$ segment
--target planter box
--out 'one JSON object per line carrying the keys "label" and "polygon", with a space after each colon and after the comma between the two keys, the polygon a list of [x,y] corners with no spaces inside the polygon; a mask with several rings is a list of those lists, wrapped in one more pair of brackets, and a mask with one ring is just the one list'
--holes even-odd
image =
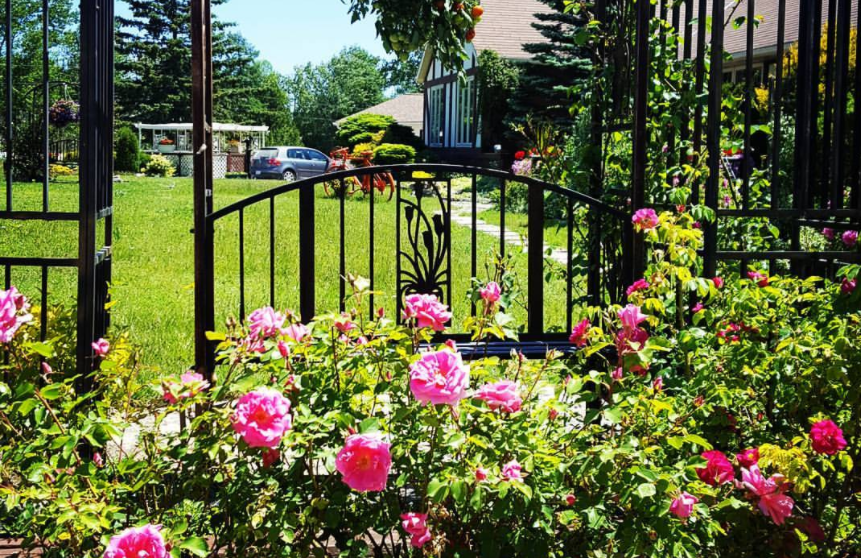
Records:
{"label": "planter box", "polygon": [[163,154],[170,153],[172,153],[176,151],[176,144],[166,145],[159,144],[158,147],[158,151]]}

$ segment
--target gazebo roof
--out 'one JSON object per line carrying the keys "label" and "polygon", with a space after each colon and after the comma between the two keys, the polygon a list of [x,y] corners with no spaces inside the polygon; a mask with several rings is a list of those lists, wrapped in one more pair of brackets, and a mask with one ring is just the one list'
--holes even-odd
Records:
{"label": "gazebo roof", "polygon": [[[235,124],[213,123],[213,132],[269,132],[269,126],[260,126]],[[182,131],[192,131],[194,126],[190,123],[176,123],[154,124],[146,124],[138,123],[134,126],[140,130]]]}

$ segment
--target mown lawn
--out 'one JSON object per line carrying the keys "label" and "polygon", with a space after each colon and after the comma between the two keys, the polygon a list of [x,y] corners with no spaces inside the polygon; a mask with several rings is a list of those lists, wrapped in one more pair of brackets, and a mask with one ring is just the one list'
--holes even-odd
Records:
{"label": "mown lawn", "polygon": [[[155,375],[178,373],[192,362],[193,296],[192,180],[179,178],[162,179],[125,177],[115,185],[115,213],[113,287],[114,298],[113,327],[126,330],[143,349],[143,361]],[[77,223],[0,222],[0,253],[21,256],[75,257],[77,248]],[[317,306],[319,312],[337,309],[339,293],[338,275],[339,201],[327,198],[320,189],[316,206]],[[298,308],[298,194],[283,195],[276,201],[276,305],[280,308]],[[246,307],[248,311],[269,302],[269,203],[245,210]],[[235,215],[223,220],[216,229],[216,280],[217,324],[239,313],[239,259],[238,220]],[[393,317],[395,309],[395,202],[377,201],[375,205],[375,289],[382,292],[375,302]],[[369,202],[364,199],[350,199],[346,203],[347,272],[369,275]],[[470,311],[466,297],[470,276],[470,230],[455,226],[453,233],[453,304],[458,325]],[[280,183],[272,181],[220,180],[215,185],[215,207],[222,207]],[[557,277],[546,287],[546,321],[551,329],[565,326],[564,282]],[[75,272],[62,270],[50,273],[49,302],[72,304],[75,290]],[[51,186],[51,210],[76,211],[77,207],[77,183],[67,179]],[[14,191],[15,210],[39,210],[41,205],[41,185],[16,183]],[[36,300],[40,287],[38,270],[15,268],[11,281]],[[485,277],[485,266],[496,248],[498,240],[479,234],[479,276]],[[526,254],[516,256],[516,270],[524,294],[527,290]],[[0,200],[5,200],[5,190],[0,186]],[[525,318],[524,309],[518,309],[517,316]]]}

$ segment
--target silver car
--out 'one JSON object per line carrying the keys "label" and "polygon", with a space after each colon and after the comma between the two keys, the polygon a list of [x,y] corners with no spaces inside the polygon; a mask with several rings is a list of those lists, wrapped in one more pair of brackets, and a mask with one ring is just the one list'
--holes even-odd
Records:
{"label": "silver car", "polygon": [[287,182],[319,176],[327,172],[333,164],[332,160],[320,151],[311,148],[278,146],[262,148],[253,155],[251,166],[251,177],[256,178],[272,178],[281,179]]}

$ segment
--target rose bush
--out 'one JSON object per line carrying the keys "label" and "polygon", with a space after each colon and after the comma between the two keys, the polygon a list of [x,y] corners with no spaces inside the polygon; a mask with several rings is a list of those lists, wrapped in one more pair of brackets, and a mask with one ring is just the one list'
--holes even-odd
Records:
{"label": "rose bush", "polygon": [[[840,287],[858,276],[858,268],[845,268],[839,282],[779,277],[700,279],[696,251],[703,236],[689,213],[655,213],[641,229],[653,247],[646,275],[623,306],[582,310],[567,353],[552,353],[542,360],[486,358],[465,362],[456,345],[434,336],[452,320],[446,306],[432,297],[413,297],[405,307],[405,328],[365,307],[369,296],[358,281],[346,314],[322,315],[311,324],[300,324],[291,313],[264,309],[210,337],[218,345],[219,365],[213,378],[187,376],[141,385],[134,350],[123,333],[113,336],[96,362],[95,392],[80,394],[53,342],[34,342],[39,325],[20,294],[2,293],[5,346],[10,354],[0,391],[1,521],[6,532],[55,556],[123,556],[134,552],[206,555],[313,556],[334,545],[344,555],[511,556],[853,556],[861,552],[858,463],[861,416],[861,294]],[[478,317],[467,320],[477,340],[510,335],[513,327],[502,313],[512,297],[511,282],[474,286]]]}

